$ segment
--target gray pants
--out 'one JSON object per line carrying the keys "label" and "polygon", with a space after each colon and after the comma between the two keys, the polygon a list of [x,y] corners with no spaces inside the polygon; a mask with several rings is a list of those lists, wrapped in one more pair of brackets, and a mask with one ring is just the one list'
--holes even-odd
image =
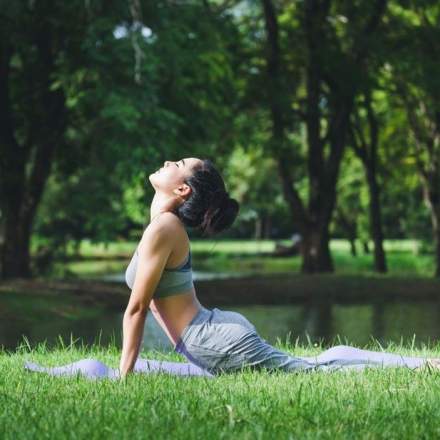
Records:
{"label": "gray pants", "polygon": [[413,369],[423,365],[427,360],[423,358],[409,357],[388,353],[363,350],[348,346],[335,346],[314,357],[295,357],[279,350],[270,345],[258,335],[254,326],[242,314],[217,309],[209,310],[203,307],[184,330],[175,350],[185,356],[189,361],[214,374],[221,372],[238,370],[244,367],[259,368],[291,372],[308,371],[328,371],[353,369],[360,370],[366,367],[405,367]]}

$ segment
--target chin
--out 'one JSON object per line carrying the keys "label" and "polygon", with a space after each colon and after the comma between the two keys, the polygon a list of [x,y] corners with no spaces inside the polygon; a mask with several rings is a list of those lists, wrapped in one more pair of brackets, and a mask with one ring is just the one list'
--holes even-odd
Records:
{"label": "chin", "polygon": [[156,191],[161,189],[162,191],[166,186],[166,184],[158,173],[153,173],[149,175],[149,180],[151,184]]}
{"label": "chin", "polygon": [[149,181],[154,188],[155,175],[155,173],[153,173],[149,175],[148,178]]}

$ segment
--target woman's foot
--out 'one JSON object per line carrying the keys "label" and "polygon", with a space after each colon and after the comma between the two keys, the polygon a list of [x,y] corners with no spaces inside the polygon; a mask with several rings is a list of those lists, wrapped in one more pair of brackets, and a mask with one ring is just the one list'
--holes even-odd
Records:
{"label": "woman's foot", "polygon": [[424,371],[426,368],[426,370],[432,372],[430,371],[440,370],[440,359],[438,358],[427,358],[424,364],[417,368],[415,369],[418,371]]}

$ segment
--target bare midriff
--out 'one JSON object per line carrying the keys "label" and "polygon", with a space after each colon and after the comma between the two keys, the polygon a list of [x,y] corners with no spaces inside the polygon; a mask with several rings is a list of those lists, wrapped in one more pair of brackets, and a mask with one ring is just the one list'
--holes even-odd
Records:
{"label": "bare midriff", "polygon": [[186,292],[179,293],[172,296],[150,300],[150,310],[174,346],[178,343],[180,337],[183,331],[202,307],[196,296],[194,287]]}

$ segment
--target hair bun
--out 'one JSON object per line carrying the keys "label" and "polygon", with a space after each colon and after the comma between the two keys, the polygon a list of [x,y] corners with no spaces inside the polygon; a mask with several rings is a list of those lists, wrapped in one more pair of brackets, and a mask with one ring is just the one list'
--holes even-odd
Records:
{"label": "hair bun", "polygon": [[190,197],[181,205],[177,209],[177,214],[184,224],[189,227],[194,227],[203,232],[203,236],[211,236],[229,228],[233,223],[239,211],[239,203],[234,199],[230,197],[222,177],[210,159],[203,159],[201,164],[195,168],[192,175],[185,180],[192,190]]}
{"label": "hair bun", "polygon": [[221,206],[227,206],[228,203],[231,199],[228,193],[226,192],[224,192],[221,197],[222,197],[221,200]]}
{"label": "hair bun", "polygon": [[212,202],[215,207],[224,207],[230,199],[229,194],[224,190],[216,190],[212,195]]}
{"label": "hair bun", "polygon": [[213,203],[211,207],[205,214],[202,229],[210,235],[217,233],[231,226],[237,216],[239,209],[239,205],[237,201],[229,196],[229,194],[225,191],[218,191],[216,197],[212,199]]}

